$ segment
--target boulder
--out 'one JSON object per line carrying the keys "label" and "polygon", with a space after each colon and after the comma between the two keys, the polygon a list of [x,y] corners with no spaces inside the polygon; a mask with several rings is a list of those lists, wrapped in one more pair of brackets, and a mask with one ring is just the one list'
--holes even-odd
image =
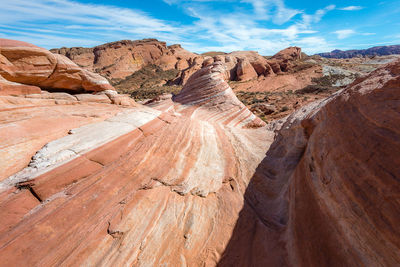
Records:
{"label": "boulder", "polygon": [[257,73],[253,67],[247,59],[239,59],[237,66],[236,72],[238,81],[248,81],[254,79],[258,77]]}

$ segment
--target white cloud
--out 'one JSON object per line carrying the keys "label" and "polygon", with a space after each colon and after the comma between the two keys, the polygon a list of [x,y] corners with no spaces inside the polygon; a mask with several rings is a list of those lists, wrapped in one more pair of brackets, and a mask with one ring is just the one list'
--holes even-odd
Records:
{"label": "white cloud", "polygon": [[[70,44],[73,39],[77,40],[81,38],[83,44],[92,43],[101,44],[104,40],[111,41],[122,39],[139,39],[149,37],[155,37],[164,38],[164,40],[172,40],[176,39],[182,31],[180,27],[176,27],[172,24],[152,17],[142,11],[103,5],[84,4],[67,0],[16,0],[3,2],[0,11],[0,24],[7,25],[11,25],[18,29],[10,35],[17,37],[22,36],[22,39],[27,40],[30,35],[48,30],[48,38],[43,36],[33,43],[40,45],[46,38],[47,43],[46,47],[66,45],[63,40]],[[51,34],[53,30],[57,30],[60,32]],[[77,41],[75,45],[80,45]],[[0,28],[0,31],[6,31]]]}
{"label": "white cloud", "polygon": [[302,24],[306,27],[310,26],[312,23],[316,23],[320,22],[324,15],[328,12],[334,10],[336,6],[334,5],[329,5],[325,7],[325,8],[317,10],[313,15],[305,14],[302,15],[303,22]]}
{"label": "white cloud", "polygon": [[350,29],[345,29],[341,30],[338,30],[334,32],[332,32],[336,34],[338,39],[344,39],[350,37],[352,35],[356,34],[356,32],[354,30]]}
{"label": "white cloud", "polygon": [[292,19],[296,15],[302,11],[294,9],[287,8],[282,0],[242,0],[243,3],[248,3],[252,4],[254,10],[256,16],[257,14],[257,19],[270,19],[276,24],[280,25],[285,23]]}
{"label": "white cloud", "polygon": [[3,2],[0,11],[0,34],[7,37],[30,42],[48,48],[67,46],[92,46],[111,41],[126,39],[156,38],[169,44],[176,43],[181,43],[185,48],[195,52],[203,52],[211,50],[221,50],[227,52],[234,50],[256,50],[263,54],[273,54],[287,46],[296,45],[302,46],[308,52],[312,51],[319,52],[327,50],[328,45],[326,40],[313,29],[314,24],[320,22],[324,15],[335,8],[334,4],[330,5],[311,14],[285,6],[284,0],[249,0],[235,1],[235,7],[230,10],[214,10],[204,3],[213,1],[224,2],[230,2],[234,0],[162,0],[171,5],[179,5],[195,21],[187,23],[161,20],[139,10],[96,4],[85,4],[67,0],[14,0]]}
{"label": "white cloud", "polygon": [[338,8],[339,10],[350,11],[354,11],[363,9],[365,7],[359,6],[346,6],[348,7]]}

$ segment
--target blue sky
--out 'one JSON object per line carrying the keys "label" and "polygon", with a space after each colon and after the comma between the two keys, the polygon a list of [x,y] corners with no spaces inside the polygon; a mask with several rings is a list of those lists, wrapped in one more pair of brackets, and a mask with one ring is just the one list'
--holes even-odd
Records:
{"label": "blue sky", "polygon": [[169,44],[180,43],[185,48],[193,52],[249,50],[255,50],[264,55],[271,55],[288,46],[300,46],[308,54],[330,51],[334,49],[360,49],[380,45],[400,44],[400,0],[381,1],[363,0],[346,1],[340,0],[323,1],[297,0],[170,0],[139,1],[133,0],[106,0],[102,1],[86,0],[0,0],[0,37],[27,41],[46,48],[80,46],[89,47],[108,42],[124,39],[156,38]]}

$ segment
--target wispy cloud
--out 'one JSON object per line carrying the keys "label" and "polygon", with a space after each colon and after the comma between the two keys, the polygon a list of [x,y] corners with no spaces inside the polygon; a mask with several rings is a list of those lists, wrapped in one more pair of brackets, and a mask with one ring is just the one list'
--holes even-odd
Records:
{"label": "wispy cloud", "polygon": [[[8,33],[16,37],[28,37],[36,34],[39,38],[35,42],[35,44],[49,46],[69,45],[73,39],[81,39],[83,44],[92,43],[100,43],[106,40],[112,40],[132,38],[158,37],[167,40],[174,40],[181,31],[179,27],[174,26],[173,23],[166,22],[152,17],[142,11],[103,5],[84,4],[67,0],[17,0],[3,2],[0,11],[0,31],[4,32],[8,30],[1,28],[1,25],[12,25],[17,30]],[[47,35],[38,36],[39,31],[42,33],[47,30]],[[53,29],[58,29],[61,33],[51,33]],[[87,42],[89,38],[92,42]],[[79,45],[78,41],[75,45]]]}
{"label": "wispy cloud", "polygon": [[[81,3],[70,0],[15,0],[3,2],[0,11],[0,34],[5,37],[23,40],[48,48],[64,46],[93,46],[106,42],[124,39],[158,38],[170,44],[175,43],[181,43],[185,48],[197,52],[203,52],[211,50],[220,50],[228,52],[234,50],[256,50],[264,54],[272,54],[285,47],[292,45],[302,46],[305,52],[310,53],[325,51],[332,48],[326,39],[315,29],[315,25],[319,23],[327,13],[335,9],[335,5],[330,5],[310,13],[300,10],[288,7],[283,0],[241,0],[240,2],[231,0],[162,0],[168,4],[182,9],[186,14],[194,19],[189,22],[160,20],[140,10],[97,4],[89,4]],[[209,7],[210,2],[225,3],[235,1],[235,8],[228,10],[213,9]],[[352,34],[338,31],[337,35],[344,38]]]}
{"label": "wispy cloud", "polygon": [[348,7],[338,8],[339,10],[350,11],[354,11],[363,9],[365,7],[359,6],[346,6]]}
{"label": "wispy cloud", "polygon": [[336,6],[334,5],[329,5],[325,7],[325,8],[317,10],[314,14],[310,15],[311,14],[304,14],[302,15],[303,23],[306,26],[310,26],[311,24],[320,22],[324,15],[330,11],[334,10]]}
{"label": "wispy cloud", "polygon": [[345,29],[341,30],[338,30],[334,32],[332,32],[336,34],[338,39],[344,39],[349,37],[357,33],[354,30],[350,29]]}
{"label": "wispy cloud", "polygon": [[283,0],[242,0],[243,3],[249,3],[253,6],[256,16],[257,14],[257,19],[271,19],[274,24],[280,25],[285,23],[292,19],[293,17],[301,12],[300,10],[292,9],[285,6]]}

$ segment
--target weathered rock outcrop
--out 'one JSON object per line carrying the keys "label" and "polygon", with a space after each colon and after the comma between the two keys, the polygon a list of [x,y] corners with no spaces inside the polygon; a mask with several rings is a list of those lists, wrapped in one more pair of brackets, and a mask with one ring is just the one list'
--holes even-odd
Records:
{"label": "weathered rock outcrop", "polygon": [[0,95],[12,95],[29,94],[33,94],[40,93],[41,91],[40,87],[35,86],[25,85],[18,83],[8,81],[1,76],[0,77]]}
{"label": "weathered rock outcrop", "polygon": [[279,52],[271,58],[268,62],[275,73],[278,73],[290,71],[293,66],[293,62],[301,59],[301,48],[297,47],[289,47]]}
{"label": "weathered rock outcrop", "polygon": [[52,49],[51,52],[63,55],[69,58],[80,66],[86,69],[100,74],[110,79],[123,79],[147,65],[152,64],[159,66],[163,69],[174,69],[182,70],[188,68],[192,63],[194,59],[197,55],[184,49],[179,45],[172,45],[167,47],[165,42],[161,42],[155,39],[145,39],[136,41],[124,40],[105,44],[91,48],[84,48],[78,47],[68,48]]}
{"label": "weathered rock outcrop", "polygon": [[[190,77],[181,92],[174,97],[152,102],[150,106],[118,107],[109,113],[107,104],[86,102],[80,106],[81,121],[69,127],[61,123],[77,113],[55,110],[59,124],[54,123],[54,136],[40,140],[46,144],[34,154],[27,167],[19,171],[15,167],[0,183],[0,262],[6,266],[42,265],[165,266],[350,266],[369,265],[397,266],[400,262],[399,203],[399,125],[400,62],[389,65],[330,98],[300,109],[282,124],[265,126],[238,100],[225,80],[231,73],[224,62],[209,63]],[[35,150],[17,146],[29,137],[43,135],[43,127],[37,126],[25,131],[22,125],[32,125],[36,121],[41,122],[54,106],[38,108],[28,116],[23,108],[28,98],[2,96],[7,114],[0,120],[7,142],[1,141],[0,154],[12,144],[14,148],[3,154],[28,154]],[[101,117],[88,118],[97,109]],[[273,138],[273,128],[280,129]],[[13,157],[7,157],[6,162],[13,162]],[[16,120],[20,128],[14,128]]]}
{"label": "weathered rock outcrop", "polygon": [[236,51],[228,54],[218,55],[213,57],[194,54],[184,49],[179,45],[166,46],[166,43],[153,39],[145,39],[136,41],[124,40],[105,44],[91,48],[84,48],[80,47],[52,49],[53,53],[64,55],[86,70],[92,71],[110,79],[119,80],[123,79],[146,66],[150,64],[155,64],[165,70],[171,69],[175,69],[180,71],[175,79],[169,82],[183,85],[187,82],[191,75],[202,68],[215,62],[224,62],[229,72],[227,79],[231,81],[246,81],[255,79],[260,76],[268,76],[289,71],[292,66],[291,62],[300,59],[301,49],[297,47],[290,47],[278,53],[270,60],[268,60],[254,51]]}
{"label": "weathered rock outcrop", "polygon": [[[4,79],[15,84],[3,83],[0,94],[5,94],[12,91],[15,94],[24,94],[28,91],[34,94],[33,86],[48,90],[59,90],[75,92],[79,92],[83,91],[94,92],[113,89],[106,79],[99,75],[80,68],[73,62],[67,58],[61,55],[56,55],[44,49],[23,42],[4,39],[0,39],[0,74]],[[15,83],[22,84],[17,87]],[[29,85],[29,88],[22,85]],[[18,92],[18,88],[22,89]]]}

